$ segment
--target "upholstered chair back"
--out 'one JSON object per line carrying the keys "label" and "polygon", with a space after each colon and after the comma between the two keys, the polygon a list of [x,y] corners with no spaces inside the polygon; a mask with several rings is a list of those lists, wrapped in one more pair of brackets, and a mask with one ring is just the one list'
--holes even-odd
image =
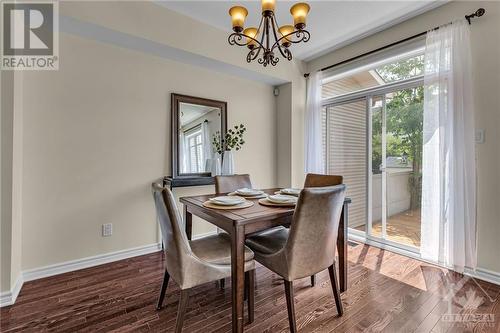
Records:
{"label": "upholstered chair back", "polygon": [[288,264],[289,274],[289,278],[293,280],[309,276],[317,273],[329,267],[334,263],[340,217],[345,197],[345,185],[337,185],[337,186],[306,188],[301,191],[291,225],[288,239],[284,249]]}

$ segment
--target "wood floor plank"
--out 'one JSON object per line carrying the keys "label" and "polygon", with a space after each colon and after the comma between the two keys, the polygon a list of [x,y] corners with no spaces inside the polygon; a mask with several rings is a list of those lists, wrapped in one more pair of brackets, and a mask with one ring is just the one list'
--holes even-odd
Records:
{"label": "wood floor plank", "polygon": [[[327,272],[318,273],[316,286],[311,288],[309,278],[294,282],[297,325],[300,332],[435,332],[500,332],[500,287],[489,283],[467,280],[454,296],[452,311],[461,312],[460,303],[470,290],[479,294],[483,288],[496,299],[482,303],[472,313],[490,313],[495,320],[490,323],[475,322],[467,326],[462,323],[446,322],[441,319],[448,310],[448,303],[445,298],[450,288],[460,282],[463,277],[453,272],[390,252],[363,245],[349,246],[349,288],[342,296],[344,316],[338,316]],[[164,272],[163,254],[159,252],[25,283],[15,305],[0,309],[0,332],[169,332],[174,329],[179,298],[179,289],[173,281],[167,288],[164,306],[160,311],[154,310]],[[185,315],[184,332],[194,333],[231,332],[231,283],[227,281],[226,289],[221,290],[212,282],[193,289]],[[245,331],[253,333],[270,332],[288,332],[288,323],[283,280],[274,273],[257,264],[257,286],[255,297],[255,322],[245,326]]]}

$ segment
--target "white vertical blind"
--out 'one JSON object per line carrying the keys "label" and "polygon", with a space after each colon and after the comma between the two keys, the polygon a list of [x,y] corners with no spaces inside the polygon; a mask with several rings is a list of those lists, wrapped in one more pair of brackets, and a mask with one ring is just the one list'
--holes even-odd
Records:
{"label": "white vertical blind", "polygon": [[366,172],[367,168],[366,161],[367,147],[366,132],[367,128],[366,119],[366,99],[340,105],[327,107],[323,120],[323,125],[322,127],[325,132],[324,145],[326,152],[327,169],[326,170],[328,174],[342,175],[347,188],[346,195],[352,199],[352,203],[349,210],[349,226],[353,227],[365,224],[366,218],[367,186]]}

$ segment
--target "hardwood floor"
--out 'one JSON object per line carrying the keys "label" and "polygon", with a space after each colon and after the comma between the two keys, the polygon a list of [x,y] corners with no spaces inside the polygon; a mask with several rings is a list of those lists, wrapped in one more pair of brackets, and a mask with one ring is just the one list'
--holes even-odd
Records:
{"label": "hardwood floor", "polygon": [[[318,274],[316,286],[311,288],[309,277],[294,283],[296,318],[299,332],[479,332],[500,332],[500,287],[492,284],[463,277],[458,274],[393,253],[364,245],[349,245],[349,288],[342,296],[345,315],[338,317],[327,270]],[[156,302],[160,289],[164,267],[161,252],[25,283],[15,305],[0,309],[1,332],[171,332],[174,327],[180,292],[175,283],[169,284],[163,310],[155,311]],[[184,332],[231,332],[231,302],[230,281],[226,280],[226,290],[220,290],[212,283],[201,286],[192,291],[184,324]],[[288,332],[287,310],[283,282],[273,272],[258,266],[255,305],[255,322],[245,327],[245,332]],[[468,319],[465,323],[446,319]]]}

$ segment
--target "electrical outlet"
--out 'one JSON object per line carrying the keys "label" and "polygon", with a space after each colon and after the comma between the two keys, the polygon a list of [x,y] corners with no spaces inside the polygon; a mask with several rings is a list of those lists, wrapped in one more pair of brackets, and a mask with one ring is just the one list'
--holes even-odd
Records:
{"label": "electrical outlet", "polygon": [[102,236],[104,237],[108,237],[112,235],[112,223],[102,224]]}

